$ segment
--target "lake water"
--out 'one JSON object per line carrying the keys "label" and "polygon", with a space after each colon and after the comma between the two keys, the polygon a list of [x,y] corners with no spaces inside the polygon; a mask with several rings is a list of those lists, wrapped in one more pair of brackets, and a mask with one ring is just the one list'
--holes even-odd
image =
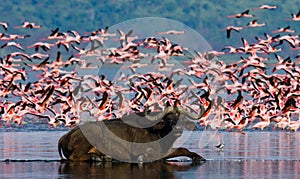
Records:
{"label": "lake water", "polygon": [[[107,163],[98,163],[60,162],[57,150],[57,142],[60,137],[68,131],[65,129],[51,129],[44,126],[44,129],[0,129],[0,157],[1,161],[0,166],[0,178],[296,178],[300,177],[300,137],[298,132],[294,133],[283,131],[265,131],[249,130],[242,134],[234,132],[222,131],[215,132],[211,131],[201,131],[185,132],[183,136],[175,144],[175,146],[181,144],[185,147],[200,154],[207,159],[206,163],[199,165],[194,165],[188,160],[184,158],[178,158],[183,162],[176,162],[164,163],[156,162],[145,164]],[[213,146],[223,141],[225,144],[224,150],[220,150]]]}

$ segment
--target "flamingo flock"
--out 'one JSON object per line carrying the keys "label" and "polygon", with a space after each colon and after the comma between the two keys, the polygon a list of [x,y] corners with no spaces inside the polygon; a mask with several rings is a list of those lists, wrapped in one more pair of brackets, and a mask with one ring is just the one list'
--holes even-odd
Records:
{"label": "flamingo flock", "polygon": [[[269,32],[252,40],[241,38],[242,45],[238,47],[227,46],[221,51],[214,50],[201,53],[174,43],[163,35],[180,36],[189,33],[180,29],[156,32],[163,37],[144,37],[134,36],[134,29],[127,32],[119,29],[115,32],[110,32],[110,28],[100,29],[80,35],[77,31],[71,30],[64,32],[56,28],[38,41],[26,46],[23,45],[26,40],[31,39],[31,35],[18,35],[9,33],[11,28],[21,28],[31,32],[44,27],[28,21],[19,26],[11,26],[5,22],[0,22],[4,32],[0,34],[1,51],[0,64],[0,117],[2,126],[14,124],[21,125],[29,118],[36,120],[46,120],[50,126],[64,125],[71,126],[79,124],[84,114],[95,120],[108,120],[135,112],[151,112],[164,110],[166,106],[179,104],[193,115],[197,116],[199,125],[219,129],[241,132],[245,129],[257,129],[262,130],[271,126],[275,129],[283,129],[293,131],[297,131],[300,126],[300,68],[299,63],[300,53],[293,56],[285,56],[280,53],[287,49],[297,53],[300,49],[300,39],[295,30],[292,30],[292,25]],[[106,74],[93,75],[80,72],[99,69],[104,65],[117,65],[121,69],[116,80],[108,79]],[[269,24],[263,23],[259,24],[257,18],[243,27],[230,26],[226,28],[226,38],[233,38],[232,30],[239,32],[252,28],[260,28]],[[254,9],[253,13],[248,10],[238,14],[228,16],[228,18],[256,18],[255,11],[260,10],[276,10],[279,6],[262,5]],[[114,48],[105,48],[105,43],[118,41],[120,45]],[[299,20],[299,12],[291,17],[287,22]],[[221,58],[236,58],[241,56],[232,62],[224,62]],[[90,43],[90,47],[86,49],[81,46],[86,43]],[[156,71],[151,71],[148,67],[155,67]],[[176,67],[174,61],[182,65]]]}

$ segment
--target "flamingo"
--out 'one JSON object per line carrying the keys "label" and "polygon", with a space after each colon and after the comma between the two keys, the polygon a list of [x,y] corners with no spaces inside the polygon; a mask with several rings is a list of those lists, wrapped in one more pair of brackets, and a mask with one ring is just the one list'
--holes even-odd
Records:
{"label": "flamingo", "polygon": [[[65,45],[66,44],[70,44],[74,42],[78,44],[79,46],[82,37],[81,37],[77,31],[73,30],[68,30],[67,32],[69,33],[63,33],[64,37],[63,39],[58,41],[59,42]],[[71,34],[73,35],[70,35]]]}
{"label": "flamingo", "polygon": [[170,58],[170,56],[166,53],[164,53],[166,52],[162,50],[156,55],[152,56],[151,63],[153,63],[155,59],[161,59],[161,61],[163,65],[163,67],[166,67],[167,63],[167,62]]}
{"label": "flamingo", "polygon": [[30,29],[35,28],[41,28],[42,26],[41,25],[37,25],[33,22],[24,21],[22,25],[23,26],[15,26],[15,28],[32,28]]}
{"label": "flamingo", "polygon": [[293,96],[292,96],[288,98],[285,103],[281,111],[281,114],[285,114],[289,112],[289,111],[293,109],[297,109],[297,106],[296,101]]}
{"label": "flamingo", "polygon": [[29,67],[34,71],[44,70],[44,68],[49,62],[48,61],[50,57],[49,56],[45,58],[42,62],[37,65],[30,65],[24,62],[24,66],[25,65]]}
{"label": "flamingo", "polygon": [[20,43],[12,42],[8,42],[4,44],[0,47],[3,48],[5,48],[9,46],[12,46],[17,48],[23,51],[24,51],[24,50],[21,44]]}
{"label": "flamingo", "polygon": [[248,124],[249,120],[248,119],[252,117],[248,116],[247,117],[243,117],[239,122],[238,124],[233,127],[237,129],[241,132],[239,133],[242,133],[242,131]]}
{"label": "flamingo", "polygon": [[52,44],[44,42],[37,42],[31,45],[27,46],[27,48],[34,48],[36,52],[40,49],[38,48],[44,49],[42,50],[46,51],[50,50],[52,46],[55,46],[55,44]]}
{"label": "flamingo", "polygon": [[[83,37],[81,39],[85,42],[91,42],[91,49],[89,50],[93,50],[99,47],[103,47],[104,41],[109,39],[106,37],[95,35],[92,36],[87,36],[89,37],[81,36]],[[96,43],[100,46],[95,46],[95,44]]]}
{"label": "flamingo", "polygon": [[0,22],[0,26],[2,26],[3,27],[6,32],[8,28],[8,23],[6,22]]}
{"label": "flamingo", "polygon": [[51,55],[47,54],[38,53],[34,53],[32,54],[28,57],[33,58],[41,59],[45,57],[49,57]]}
{"label": "flamingo", "polygon": [[159,35],[164,34],[172,34],[176,35],[185,34],[185,31],[184,31],[171,30],[163,32],[158,32],[158,34],[161,34]]}
{"label": "flamingo", "polygon": [[249,10],[250,9],[244,11],[244,12],[232,15],[227,16],[227,18],[239,18],[244,17],[251,18],[255,16],[253,14],[249,14]]}
{"label": "flamingo", "polygon": [[[255,116],[258,117],[264,120],[262,121],[261,121],[252,126],[253,130],[255,128],[258,128],[262,130],[270,125],[270,121],[269,116],[263,115],[264,116],[260,115]],[[264,119],[265,116],[266,119]]]}
{"label": "flamingo", "polygon": [[38,117],[41,118],[46,118],[48,122],[48,124],[53,125],[51,126],[56,127],[59,122],[67,123],[66,122],[66,118],[67,118],[66,116],[62,114],[58,114],[54,112],[55,111],[50,108],[46,108],[52,113],[53,113],[54,116],[50,115],[43,114],[43,115],[39,113],[35,112],[28,112],[27,114],[33,115]]}
{"label": "flamingo", "polygon": [[279,41],[284,41],[288,42],[291,46],[291,47],[295,48],[295,47],[300,45],[300,42],[298,38],[299,38],[299,35],[292,35],[288,34],[290,35],[285,35],[278,38]]}
{"label": "flamingo", "polygon": [[44,112],[46,110],[47,104],[50,101],[55,89],[54,86],[55,85],[51,85],[47,87],[44,92],[42,96],[45,96],[43,100],[37,103],[36,108],[36,110],[40,112]]}
{"label": "flamingo", "polygon": [[69,52],[69,45],[70,43],[68,41],[64,40],[60,40],[55,43],[55,46],[56,44],[59,49],[62,44],[65,48],[67,52],[68,50]]}
{"label": "flamingo", "polygon": [[273,37],[269,35],[266,33],[264,33],[264,35],[266,38],[267,39],[262,39],[258,37],[256,37],[254,38],[260,42],[257,43],[262,44],[267,44],[271,43],[276,42],[279,40],[279,41],[283,39],[279,39],[281,38],[279,34]]}
{"label": "flamingo", "polygon": [[297,14],[295,14],[291,13],[292,18],[290,19],[293,21],[300,21],[300,9]]}
{"label": "flamingo", "polygon": [[30,37],[30,35],[26,35],[12,34],[5,34],[5,37],[3,33],[3,37],[2,35],[1,40],[6,41],[10,41],[18,39],[24,39],[28,37]]}
{"label": "flamingo", "polygon": [[244,47],[237,48],[239,49],[237,50],[247,53],[253,49],[253,47],[249,45],[248,41],[244,38],[242,37],[241,39],[243,43],[243,45]]}
{"label": "flamingo", "polygon": [[279,7],[276,5],[260,5],[259,7],[255,8],[252,9],[254,10],[270,9],[268,10],[272,9],[276,9]]}
{"label": "flamingo", "polygon": [[272,46],[269,44],[264,45],[267,47],[262,50],[266,51],[264,52],[268,54],[270,53],[274,53],[282,51],[282,48],[275,48],[280,45],[281,45],[282,42],[281,40],[281,43],[277,44],[273,46]]}
{"label": "flamingo", "polygon": [[30,56],[27,54],[23,52],[15,52],[8,54],[6,58],[14,57],[19,56],[21,56],[25,58],[30,61],[32,61]]}
{"label": "flamingo", "polygon": [[61,40],[65,38],[65,34],[61,32],[59,32],[59,28],[58,27],[53,30],[51,30],[51,34],[44,39],[48,40]]}
{"label": "flamingo", "polygon": [[226,46],[221,50],[226,52],[224,53],[226,54],[235,54],[239,52],[239,49],[232,46]]}
{"label": "flamingo", "polygon": [[226,32],[226,37],[229,38],[230,38],[231,34],[232,29],[233,30],[237,32],[241,32],[239,31],[244,29],[244,27],[230,26],[229,26],[225,28]]}
{"label": "flamingo", "polygon": [[116,33],[109,33],[109,27],[107,26],[103,29],[100,28],[96,30],[91,32],[90,35],[92,36],[99,35],[103,37],[109,37],[116,36]]}
{"label": "flamingo", "polygon": [[118,34],[119,32],[120,37],[119,39],[122,46],[123,46],[123,44],[131,42],[134,40],[138,39],[140,37],[136,36],[132,37],[131,36],[133,32],[133,29],[129,30],[128,33],[125,34],[124,32],[118,29],[117,30]]}
{"label": "flamingo", "polygon": [[287,32],[288,33],[295,33],[296,31],[295,30],[291,30],[290,27],[292,26],[286,26],[288,27],[280,28],[279,28],[276,30],[271,31],[271,33]]}
{"label": "flamingo", "polygon": [[103,114],[107,111],[109,110],[112,100],[110,98],[107,92],[108,91],[104,91],[104,93],[103,93],[101,102],[98,107],[90,98],[86,96],[87,98],[90,102],[96,109],[96,111],[94,114],[93,111],[90,111],[92,115],[96,116],[96,118],[97,116],[99,120],[103,119]]}
{"label": "flamingo", "polygon": [[244,28],[248,28],[246,27],[250,28],[257,27],[261,27],[267,25],[267,23],[264,23],[266,22],[259,24],[257,21],[259,20],[257,19],[254,20],[249,22]]}
{"label": "flamingo", "polygon": [[295,132],[299,129],[300,125],[300,111],[298,107],[298,114],[299,112],[298,120],[294,121],[290,121],[290,123],[288,125],[288,129],[294,132]]}
{"label": "flamingo", "polygon": [[284,129],[288,127],[290,122],[290,118],[286,115],[287,116],[283,116],[280,121],[277,122],[274,127],[273,130],[277,128]]}

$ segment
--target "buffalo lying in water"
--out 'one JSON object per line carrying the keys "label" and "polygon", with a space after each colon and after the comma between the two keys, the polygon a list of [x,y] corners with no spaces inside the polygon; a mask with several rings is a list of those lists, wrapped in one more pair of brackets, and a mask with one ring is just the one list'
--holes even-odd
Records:
{"label": "buffalo lying in water", "polygon": [[182,114],[188,115],[189,117],[196,118],[199,116],[192,116],[180,107],[174,107],[170,106],[163,112],[154,114],[137,113],[127,116],[121,119],[117,119],[85,123],[74,128],[69,132],[61,137],[58,143],[58,148],[60,156],[63,160],[63,154],[67,160],[74,161],[85,161],[114,159],[119,161],[123,161],[136,163],[157,161],[180,156],[185,156],[191,158],[195,162],[202,162],[206,160],[196,153],[192,152],[185,148],[172,148],[173,144],[177,138],[181,136],[184,128],[188,126],[195,127],[194,123],[184,119]]}

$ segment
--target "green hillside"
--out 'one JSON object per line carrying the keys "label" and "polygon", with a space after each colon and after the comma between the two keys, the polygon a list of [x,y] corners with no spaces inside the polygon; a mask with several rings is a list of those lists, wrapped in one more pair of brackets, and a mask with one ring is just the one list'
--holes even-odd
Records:
{"label": "green hillside", "polygon": [[[3,0],[1,4],[0,11],[1,21],[5,21],[12,25],[17,25],[26,20],[35,22],[42,25],[47,29],[52,29],[58,27],[63,31],[73,29],[83,33],[107,26],[111,26],[120,22],[139,17],[158,16],[173,19],[183,23],[191,27],[200,33],[215,49],[220,50],[224,45],[238,43],[240,44],[240,36],[252,38],[265,32],[269,32],[280,27],[290,24],[299,31],[300,26],[294,22],[289,22],[284,20],[291,17],[290,13],[297,13],[300,6],[300,1],[296,0],[286,1],[275,1],[263,0],[245,1],[213,0],[209,1],[197,0],[181,1],[183,0],[149,0],[145,1],[139,0],[115,0],[99,1],[93,0],[89,1],[79,0],[68,1],[52,0],[26,0],[22,1],[16,0]],[[221,30],[230,25],[245,25],[250,21],[248,18],[240,19],[229,19],[225,16],[242,12],[247,9],[250,9],[250,13],[255,13],[255,18],[262,22],[267,22],[267,26],[263,28],[258,28],[244,31],[238,34],[238,38],[226,39],[226,32]],[[280,7],[275,10],[266,10],[252,11],[252,8],[257,7],[262,4],[277,5]]]}

